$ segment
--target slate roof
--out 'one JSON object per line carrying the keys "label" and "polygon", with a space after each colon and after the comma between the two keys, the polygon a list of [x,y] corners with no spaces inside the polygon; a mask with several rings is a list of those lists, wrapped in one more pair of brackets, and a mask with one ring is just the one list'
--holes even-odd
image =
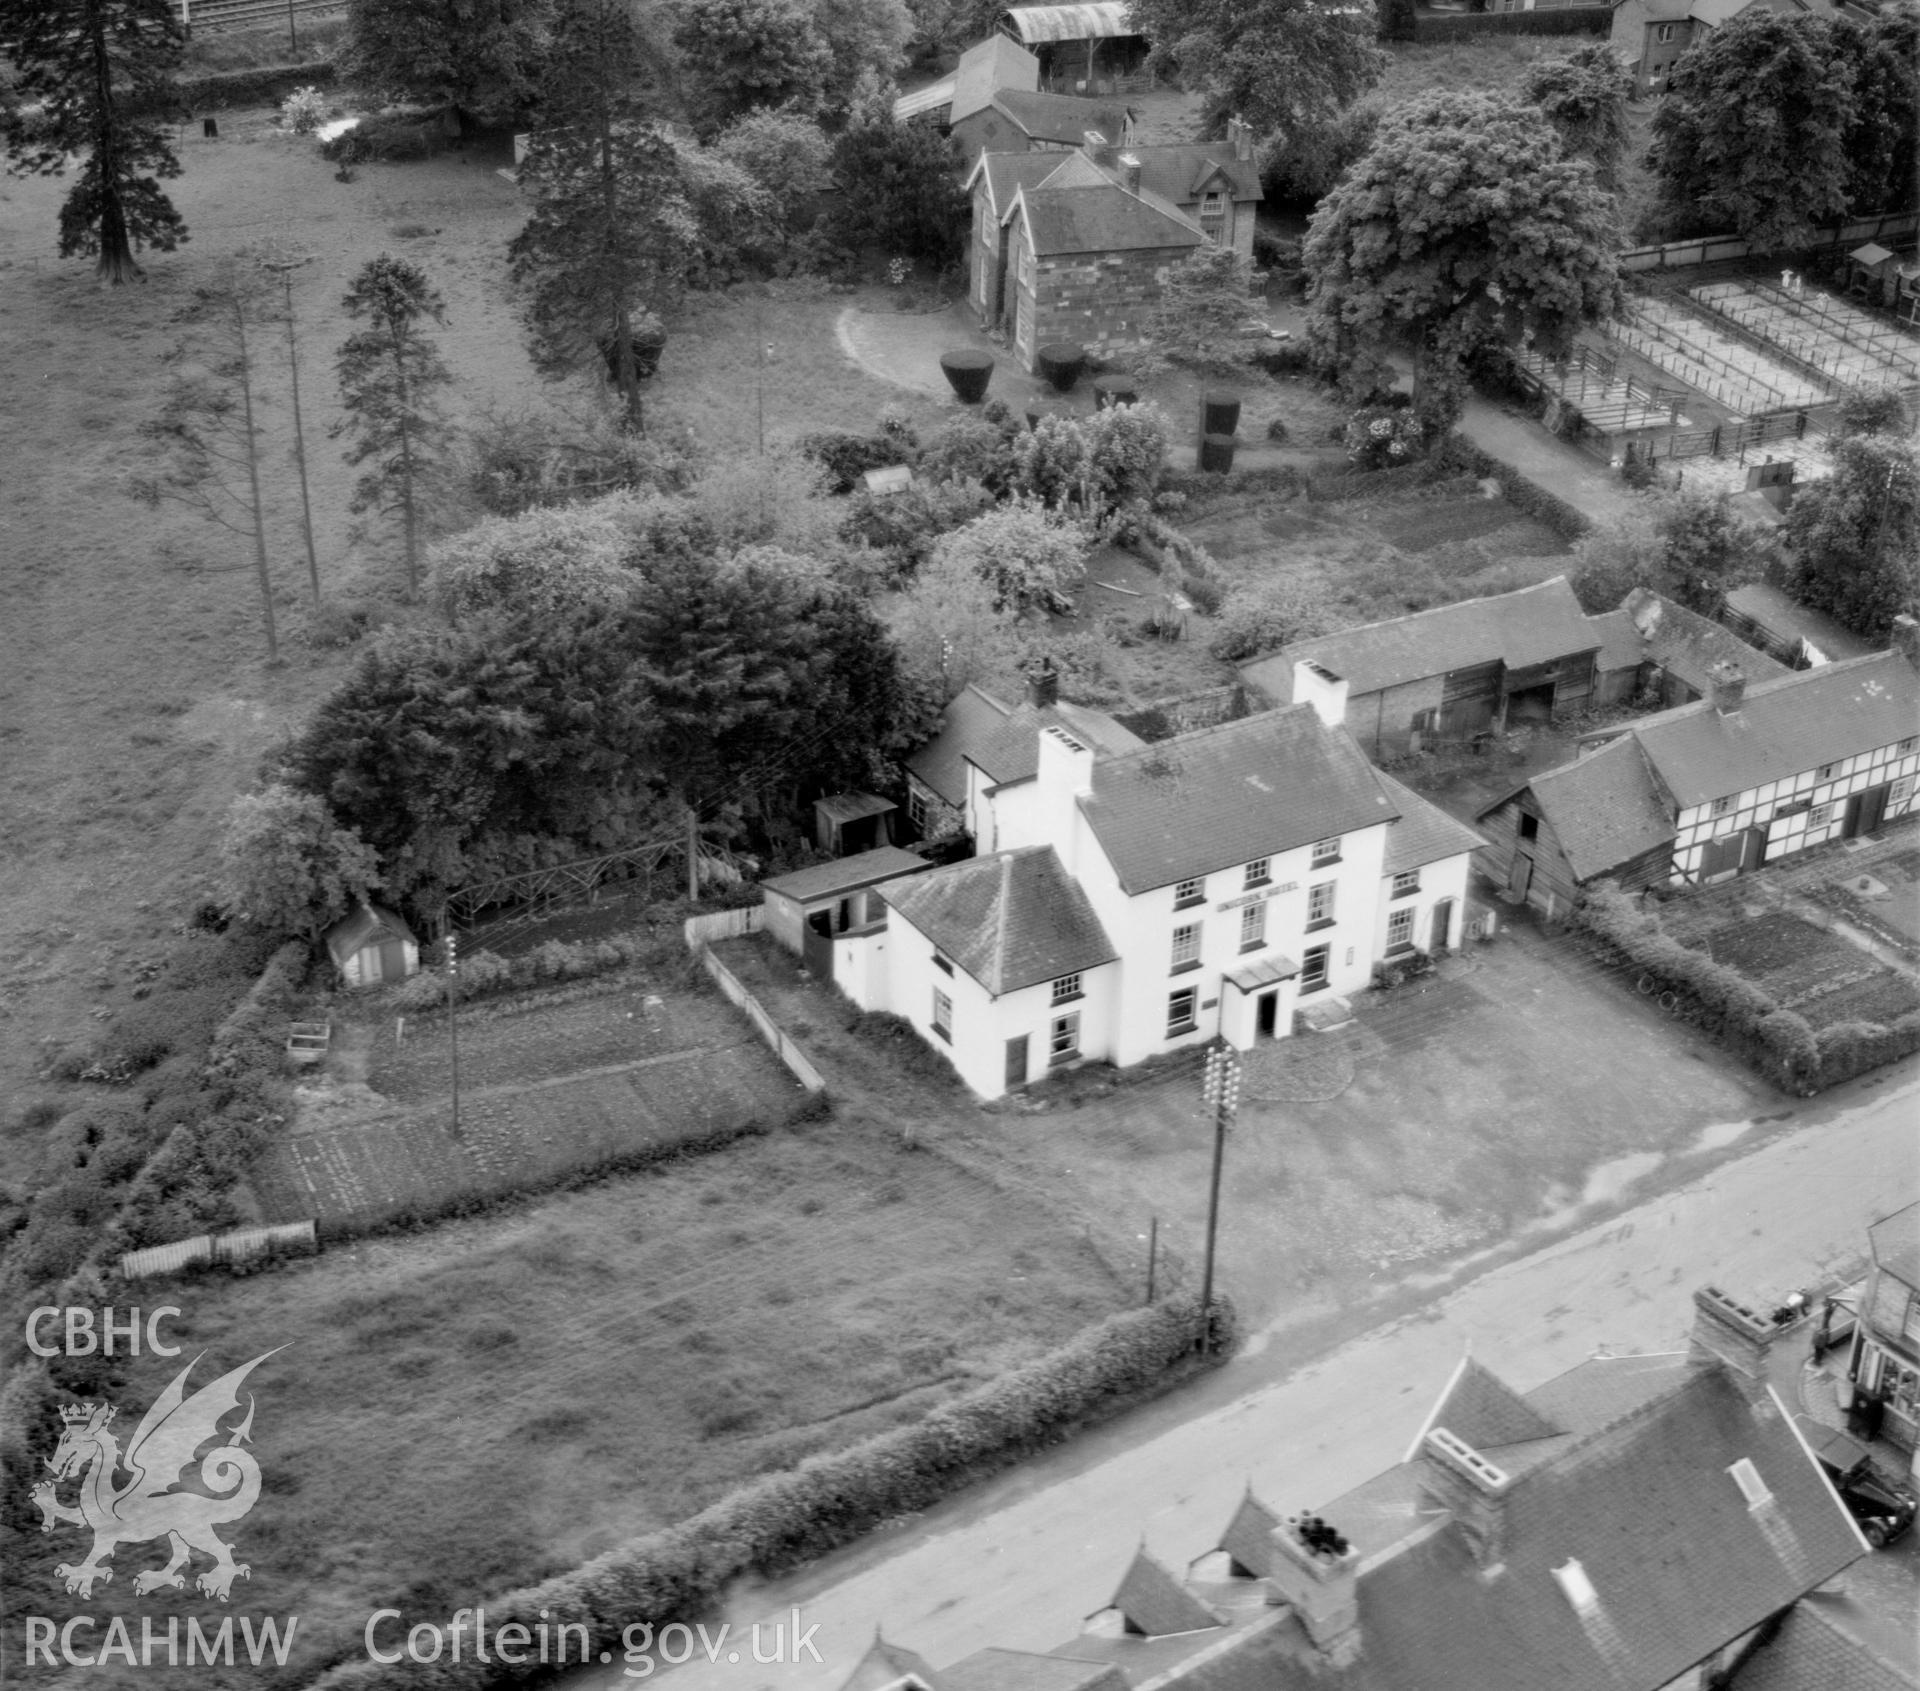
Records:
{"label": "slate roof", "polygon": [[1884,1218],[1869,1229],[1870,1244],[1876,1264],[1911,1287],[1920,1288],[1920,1204],[1913,1204]]}
{"label": "slate roof", "polygon": [[1036,90],[1001,90],[990,100],[993,107],[1003,113],[1029,138],[1080,146],[1090,130],[1116,143],[1125,130],[1128,113],[1125,107],[1079,96]]}
{"label": "slate roof", "polygon": [[1920,678],[1900,654],[1884,652],[1784,675],[1746,689],[1740,710],[1722,716],[1707,698],[1633,722],[1628,730],[1677,804],[1684,809],[1898,741],[1920,730]]}
{"label": "slate roof", "polygon": [[1040,86],[1039,59],[1018,42],[997,30],[962,53],[955,72],[949,122],[956,122],[989,105],[996,93],[1007,90],[1034,90]]}
{"label": "slate roof", "polygon": [[898,96],[894,102],[892,110],[895,122],[903,123],[916,116],[949,107],[954,96],[956,79],[950,75],[926,86]]}
{"label": "slate roof", "polygon": [[926,860],[906,850],[889,845],[793,871],[762,882],[763,889],[805,903],[815,899],[829,897],[928,869]]}
{"label": "slate roof", "polygon": [[1226,1552],[1240,1569],[1255,1577],[1264,1575],[1273,1557],[1270,1534],[1280,1523],[1280,1517],[1256,1497],[1250,1486],[1216,1547]]}
{"label": "slate roof", "polygon": [[388,938],[396,938],[408,943],[419,943],[412,931],[398,914],[384,907],[363,902],[358,908],[328,929],[324,937],[329,953],[336,965],[342,966],[367,945]]}
{"label": "slate roof", "polygon": [[826,796],[815,801],[816,814],[832,822],[842,824],[884,814],[898,808],[892,801],[871,793],[854,791]]}
{"label": "slate roof", "polygon": [[1023,187],[1035,187],[1060,166],[1060,154],[1047,152],[995,153],[983,151],[966,180],[965,186],[971,195],[984,180],[989,208],[996,218],[1003,218],[1010,208],[1017,190]]}
{"label": "slate roof", "polygon": [[1083,892],[1066,872],[1052,846],[1034,846],[972,859],[885,885],[880,897],[951,961],[996,996],[1112,962],[1119,955]]}
{"label": "slate roof", "polygon": [[[1630,732],[1575,761],[1534,776],[1521,791],[1530,789],[1539,810],[1551,826],[1576,882],[1602,875],[1678,837],[1673,817],[1638,737]],[[1479,812],[1483,817],[1515,796],[1510,794]]]}
{"label": "slate roof", "polygon": [[1622,608],[1613,611],[1589,616],[1588,621],[1600,641],[1596,665],[1602,674],[1637,667],[1645,658],[1644,641],[1630,614]]}
{"label": "slate roof", "polygon": [[989,1648],[975,1653],[942,1672],[936,1691],[1128,1691],[1128,1681],[1115,1665],[1058,1655],[1043,1655]]}
{"label": "slate roof", "polygon": [[1052,178],[1037,188],[1020,190],[1009,216],[1023,210],[1034,252],[1041,257],[1081,253],[1189,248],[1206,244],[1207,237],[1194,222],[1169,201],[1129,191],[1113,181],[1088,182],[1070,179],[1056,183]]}
{"label": "slate roof", "polygon": [[1640,638],[1643,655],[1705,697],[1712,691],[1711,669],[1719,662],[1733,662],[1743,670],[1750,685],[1791,674],[1786,666],[1746,643],[1725,626],[1673,602],[1647,588],[1635,588],[1621,606]]}
{"label": "slate roof", "polygon": [[1234,201],[1256,201],[1263,198],[1257,162],[1237,159],[1228,143],[1190,143],[1128,147],[1126,153],[1140,162],[1142,187],[1178,205],[1195,204],[1205,181],[1217,173],[1225,178]]}
{"label": "slate roof", "polygon": [[1827,615],[1794,600],[1779,589],[1763,583],[1753,583],[1726,594],[1726,606],[1787,643],[1804,638],[1831,662],[1866,654],[1873,649],[1870,644]]}
{"label": "slate roof", "polygon": [[1848,1595],[1815,1591],[1792,1607],[1773,1639],[1757,1648],[1726,1683],[1729,1691],[1920,1691],[1920,1676],[1893,1664],[1857,1635],[1858,1624],[1863,1618],[1859,1605]]}
{"label": "slate roof", "polygon": [[1461,1365],[1432,1414],[1431,1424],[1445,1427],[1482,1453],[1492,1448],[1557,1436],[1567,1431],[1479,1363],[1468,1357]]}
{"label": "slate roof", "polygon": [[1311,660],[1349,683],[1350,696],[1358,696],[1413,680],[1500,660],[1514,669],[1597,649],[1601,642],[1563,576],[1506,594],[1461,602],[1296,643],[1240,666],[1244,676],[1277,700],[1291,701],[1294,663]]}
{"label": "slate roof", "polygon": [[1032,778],[1038,771],[1038,734],[1045,726],[1060,726],[1101,755],[1126,753],[1143,747],[1147,743],[1107,714],[1069,701],[1038,707],[1026,700],[1010,707],[973,683],[949,702],[936,736],[906,760],[906,768],[949,804],[962,805],[967,791],[966,764],[972,762],[996,785]]}
{"label": "slate roof", "polygon": [[1014,7],[1000,14],[1024,44],[1113,38],[1135,33],[1126,0],[1086,0],[1087,3]]}
{"label": "slate roof", "polygon": [[1189,732],[1123,756],[1095,759],[1091,790],[1079,805],[1126,893],[1134,894],[1394,820],[1399,811],[1350,734],[1326,728],[1311,705],[1300,704]]}
{"label": "slate roof", "polygon": [[1198,1598],[1142,1544],[1107,1607],[1120,1611],[1130,1630],[1151,1638],[1210,1630],[1223,1625],[1223,1617]]}
{"label": "slate roof", "polygon": [[1382,771],[1375,776],[1400,815],[1389,827],[1383,873],[1394,876],[1488,845],[1484,836]]}
{"label": "slate roof", "polygon": [[930,1691],[946,1691],[945,1676],[936,1674],[920,1655],[906,1648],[886,1641],[876,1633],[875,1638],[850,1675],[840,1686],[839,1691],[889,1691],[896,1687],[916,1684]]}

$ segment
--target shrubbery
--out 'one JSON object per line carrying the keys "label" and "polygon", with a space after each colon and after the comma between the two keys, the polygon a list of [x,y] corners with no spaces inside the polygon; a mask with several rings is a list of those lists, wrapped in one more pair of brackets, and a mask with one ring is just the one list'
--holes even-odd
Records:
{"label": "shrubbery", "polygon": [[[895,1516],[927,1507],[962,1485],[1057,1440],[1078,1423],[1095,1419],[1203,1364],[1202,1314],[1197,1299],[1187,1298],[1120,1313],[1088,1328],[1057,1351],[934,1409],[918,1421],[755,1480],[683,1522],[636,1538],[565,1574],[487,1605],[498,1623],[585,1624],[591,1650],[621,1648],[621,1629],[642,1615],[658,1626],[701,1615],[728,1582],[745,1573],[773,1573],[831,1550]],[[389,1685],[415,1691],[488,1683],[488,1668],[445,1659],[393,1669],[365,1661],[337,1668],[317,1683],[332,1690]],[[1210,1355],[1223,1358],[1232,1348],[1232,1310],[1217,1304]]]}

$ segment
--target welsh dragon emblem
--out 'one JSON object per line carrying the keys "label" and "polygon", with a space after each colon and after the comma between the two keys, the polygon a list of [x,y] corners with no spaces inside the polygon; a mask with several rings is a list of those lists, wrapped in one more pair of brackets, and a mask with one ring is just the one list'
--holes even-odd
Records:
{"label": "welsh dragon emblem", "polygon": [[[108,1430],[117,1411],[106,1403],[67,1404],[61,1408],[62,1436],[48,1465],[55,1477],[33,1487],[32,1498],[43,1514],[43,1533],[63,1523],[89,1528],[95,1536],[89,1555],[79,1564],[60,1563],[55,1570],[68,1592],[90,1599],[94,1584],[110,1582],[114,1572],[106,1564],[120,1543],[167,1538],[172,1557],[164,1567],[140,1572],[132,1585],[137,1596],[165,1587],[183,1589],[194,1551],[213,1558],[214,1566],[194,1580],[199,1592],[226,1602],[235,1576],[250,1576],[249,1565],[235,1562],[231,1546],[213,1533],[214,1524],[241,1519],[254,1506],[262,1486],[258,1463],[241,1445],[250,1441],[254,1404],[250,1394],[242,1424],[223,1433],[218,1423],[240,1407],[240,1385],[271,1351],[233,1370],[187,1396],[185,1383],[195,1363],[188,1363],[147,1410],[122,1455],[118,1438]],[[79,1474],[78,1507],[58,1501],[59,1484]],[[201,1456],[201,1448],[217,1438],[221,1442]]]}

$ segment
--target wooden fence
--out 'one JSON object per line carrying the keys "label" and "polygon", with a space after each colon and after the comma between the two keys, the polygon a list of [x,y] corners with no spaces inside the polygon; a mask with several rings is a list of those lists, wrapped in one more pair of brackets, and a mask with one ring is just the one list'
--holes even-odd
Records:
{"label": "wooden fence", "polygon": [[[1619,267],[1624,272],[1692,268],[1739,259],[1772,257],[1773,250],[1730,235],[1700,237],[1626,251],[1619,256]],[[1902,212],[1867,218],[1820,232],[1804,251],[1839,247],[1852,248],[1864,242],[1898,243],[1920,228],[1920,213]]]}
{"label": "wooden fence", "polygon": [[122,1278],[136,1279],[174,1273],[196,1266],[245,1266],[273,1255],[310,1255],[318,1253],[316,1222],[311,1220],[241,1229],[218,1235],[206,1235],[126,1253],[120,1258],[119,1269]]}
{"label": "wooden fence", "polygon": [[345,0],[177,0],[181,21],[189,38],[197,31],[217,31],[284,24],[297,17],[309,18],[345,12]]}
{"label": "wooden fence", "polygon": [[703,968],[725,996],[744,1011],[782,1062],[809,1093],[819,1094],[825,1090],[825,1081],[799,1048],[772,1019],[747,988],[716,958],[707,943],[694,941],[690,933],[689,939]]}
{"label": "wooden fence", "polygon": [[687,945],[694,950],[718,940],[743,936],[761,931],[764,924],[765,904],[757,905],[690,917],[683,923]]}

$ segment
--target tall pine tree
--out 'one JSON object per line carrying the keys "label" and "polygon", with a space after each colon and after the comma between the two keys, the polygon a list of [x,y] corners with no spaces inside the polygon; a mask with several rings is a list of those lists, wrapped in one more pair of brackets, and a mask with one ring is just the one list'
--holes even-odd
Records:
{"label": "tall pine tree", "polygon": [[181,173],[162,123],[175,104],[172,81],[183,43],[182,27],[170,0],[0,0],[0,53],[14,65],[16,105],[4,117],[9,168],[18,175],[59,175],[75,155],[84,162],[59,219],[59,256],[95,256],[97,276],[114,286],[141,276],[134,254],[145,247],[169,253],[187,238],[185,223],[159,184]]}

